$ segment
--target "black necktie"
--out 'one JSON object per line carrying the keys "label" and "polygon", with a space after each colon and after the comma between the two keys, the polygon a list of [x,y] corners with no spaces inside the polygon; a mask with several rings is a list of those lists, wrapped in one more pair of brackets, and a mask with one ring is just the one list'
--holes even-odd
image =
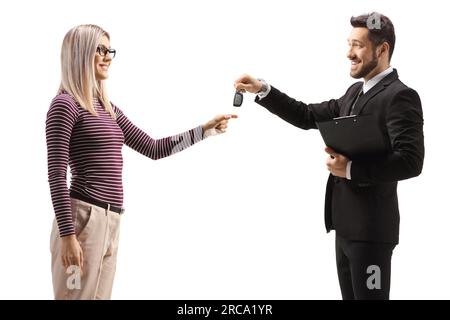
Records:
{"label": "black necktie", "polygon": [[350,114],[348,115],[352,115],[353,113],[354,108],[360,97],[360,96],[364,94],[362,87],[356,98],[350,110]]}

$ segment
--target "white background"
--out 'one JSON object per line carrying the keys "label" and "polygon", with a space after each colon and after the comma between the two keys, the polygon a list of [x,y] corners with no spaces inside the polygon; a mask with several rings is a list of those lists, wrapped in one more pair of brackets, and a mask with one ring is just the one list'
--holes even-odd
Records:
{"label": "white background", "polygon": [[175,134],[198,125],[221,113],[236,112],[240,118],[231,122],[227,134],[208,139],[177,155],[154,162],[124,146],[125,212],[122,220],[121,239],[113,299],[340,299],[334,252],[334,234],[326,234],[323,219],[323,203],[327,174],[323,141],[317,131],[303,131],[284,122],[253,102],[253,95],[246,95],[242,108],[232,108],[233,81],[244,72],[266,80],[288,94],[306,102],[317,102],[340,97],[354,80],[350,78],[346,40],[351,30],[349,16],[376,10],[390,16],[396,28],[397,42],[392,62],[405,83],[419,92],[424,109],[426,152],[424,169],[420,177],[399,183],[401,222],[400,245],[395,249],[392,261],[391,299],[448,299],[450,260],[448,189],[448,120],[450,116],[448,102],[448,16],[442,1],[210,1],[203,0],[127,1],[25,1],[3,2],[0,6],[0,66],[1,140],[0,299],[52,299],[49,242],[53,213],[47,179],[45,132],[46,113],[59,85],[60,67],[60,47],[65,33],[74,26],[85,23],[98,24],[110,33],[112,47],[118,49],[107,84],[110,97],[132,121],[155,138]]}

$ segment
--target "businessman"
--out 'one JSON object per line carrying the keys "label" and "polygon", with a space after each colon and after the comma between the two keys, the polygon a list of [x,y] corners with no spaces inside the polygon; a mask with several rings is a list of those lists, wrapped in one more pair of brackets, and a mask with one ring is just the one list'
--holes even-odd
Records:
{"label": "businessman", "polygon": [[354,79],[364,79],[352,85],[341,98],[313,104],[306,104],[291,98],[263,80],[244,75],[235,81],[235,88],[242,92],[256,93],[256,102],[289,123],[302,129],[316,129],[316,122],[325,121],[337,117],[351,115],[372,115],[384,134],[388,153],[368,159],[349,159],[327,147],[325,151],[329,154],[326,161],[327,168],[330,172],[326,188],[325,205],[325,223],[327,232],[334,229],[336,233],[336,259],[339,282],[343,299],[389,299],[392,251],[399,241],[399,213],[396,182],[417,176],[421,173],[424,157],[423,118],[420,98],[416,91],[408,87],[400,81],[397,71],[390,66],[395,44],[395,34],[394,27],[390,19],[378,13],[372,13],[350,18],[350,23],[353,28],[348,39],[349,48],[347,56],[350,61],[350,74]]}

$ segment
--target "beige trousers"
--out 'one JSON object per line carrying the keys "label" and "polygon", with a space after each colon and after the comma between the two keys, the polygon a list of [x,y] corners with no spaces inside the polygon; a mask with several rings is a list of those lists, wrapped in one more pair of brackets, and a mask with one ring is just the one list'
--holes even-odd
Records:
{"label": "beige trousers", "polygon": [[120,220],[120,214],[102,208],[80,200],[71,198],[71,207],[75,226],[76,234],[84,254],[84,264],[82,272],[76,266],[72,266],[67,269],[62,265],[61,256],[61,240],[56,222],[56,219],[53,224],[50,247],[52,258],[51,264],[53,284],[55,299],[111,299],[111,294],[115,272],[119,238]]}

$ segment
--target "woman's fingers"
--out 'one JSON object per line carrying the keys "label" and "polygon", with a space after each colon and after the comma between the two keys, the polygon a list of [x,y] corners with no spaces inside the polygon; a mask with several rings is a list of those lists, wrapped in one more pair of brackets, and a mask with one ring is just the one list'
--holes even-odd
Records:
{"label": "woman's fingers", "polygon": [[239,117],[235,114],[225,114],[223,115],[218,115],[211,120],[206,123],[207,124],[202,125],[203,130],[205,131],[211,129],[217,129],[218,125],[227,123],[229,119],[234,119]]}
{"label": "woman's fingers", "polygon": [[63,267],[67,269],[69,265],[68,261],[66,256],[61,256],[61,260]]}
{"label": "woman's fingers", "polygon": [[80,267],[83,268],[84,262],[84,254],[82,249],[80,245]]}
{"label": "woman's fingers", "polygon": [[216,123],[224,121],[228,121],[230,119],[234,119],[239,117],[235,114],[226,114],[224,115],[219,115],[214,118],[214,119],[216,122]]}
{"label": "woman's fingers", "polygon": [[61,250],[61,260],[62,264],[66,269],[73,265],[83,268],[84,262],[84,256],[83,251],[80,244],[76,238],[73,239],[68,241],[69,242],[64,242],[62,247]]}

